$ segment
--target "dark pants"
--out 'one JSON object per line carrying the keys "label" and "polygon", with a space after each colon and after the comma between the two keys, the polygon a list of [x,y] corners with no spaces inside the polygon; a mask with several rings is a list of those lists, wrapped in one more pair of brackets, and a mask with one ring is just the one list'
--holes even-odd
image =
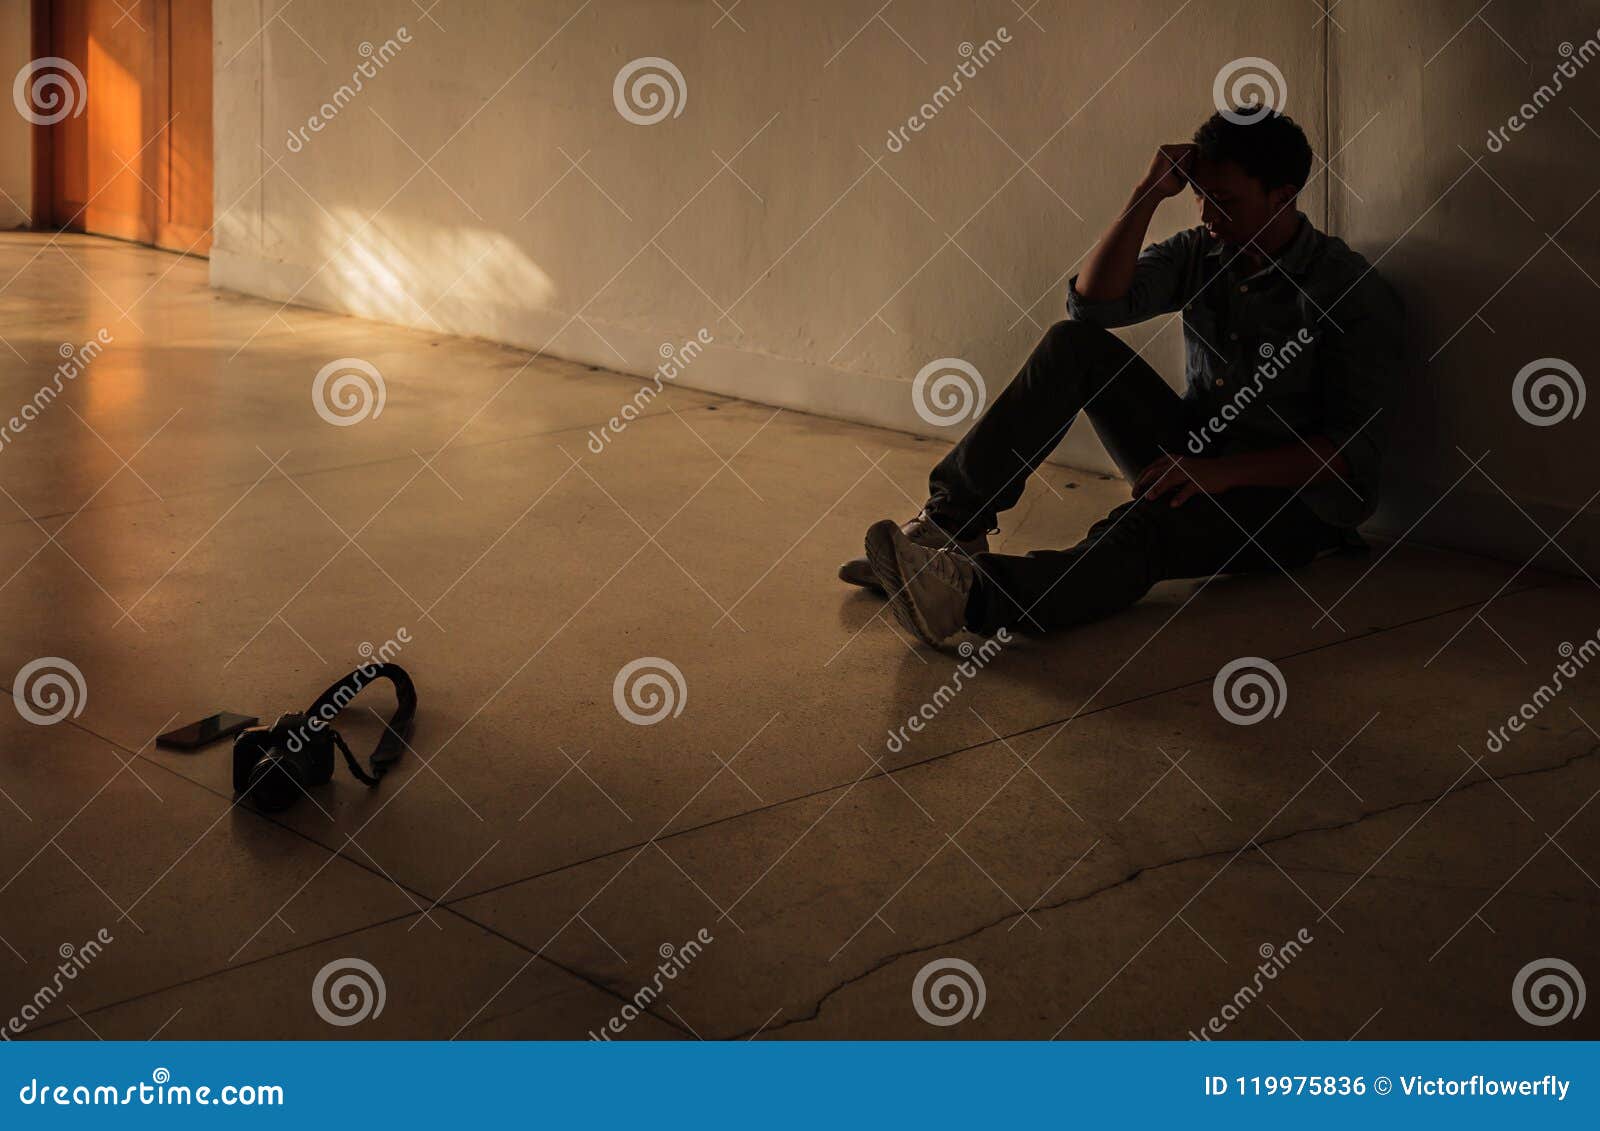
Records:
{"label": "dark pants", "polygon": [[[1093,525],[1082,541],[1067,550],[1034,551],[1025,555],[978,554],[979,577],[968,607],[969,628],[988,635],[1003,627],[1035,632],[1070,627],[1109,615],[1138,601],[1157,581],[1253,571],[1293,569],[1345,540],[1345,532],[1321,520],[1287,488],[1241,488],[1214,496],[1199,494],[1175,509],[1167,498],[1125,502]],[[931,474],[928,513],[946,530],[966,538],[995,527],[997,514],[1018,503],[1029,475],[1061,441],[1080,411],[1086,412],[1104,445],[1129,481],[1162,453],[1185,454],[1188,432],[1199,423],[1196,413],[1127,345],[1105,329],[1084,323],[1061,322],[1051,326],[1017,376]]]}

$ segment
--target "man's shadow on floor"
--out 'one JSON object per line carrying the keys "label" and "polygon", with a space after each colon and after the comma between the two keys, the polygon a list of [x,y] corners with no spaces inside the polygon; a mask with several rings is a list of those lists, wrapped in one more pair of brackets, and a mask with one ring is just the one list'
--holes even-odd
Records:
{"label": "man's shadow on floor", "polygon": [[[1334,608],[1343,630],[1325,617],[1301,589],[1308,590],[1324,607],[1353,588],[1371,563],[1366,551],[1335,551],[1294,572],[1293,578],[1281,574],[1245,573],[1160,583],[1135,605],[1102,620],[1045,635],[1011,632],[1009,641],[985,649],[982,637],[967,635],[961,648],[933,649],[910,637],[875,591],[861,590],[845,595],[839,606],[839,629],[847,636],[894,632],[903,646],[881,700],[882,735],[892,732],[949,686],[963,664],[963,689],[946,696],[939,713],[975,708],[983,687],[1003,683],[1021,695],[1007,696],[1039,707],[1022,717],[984,719],[1005,738],[1146,696],[1210,681],[1223,664],[1245,655],[1284,656],[1356,631]],[[923,733],[930,736],[886,757],[886,766],[908,765],[946,752],[932,738],[940,727],[934,720]]]}

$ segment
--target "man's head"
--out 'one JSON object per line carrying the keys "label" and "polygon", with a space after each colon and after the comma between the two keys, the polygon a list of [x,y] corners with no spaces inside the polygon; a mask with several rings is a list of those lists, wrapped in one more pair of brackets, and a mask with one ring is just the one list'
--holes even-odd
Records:
{"label": "man's head", "polygon": [[1242,246],[1274,232],[1292,232],[1296,221],[1293,200],[1309,178],[1313,154],[1302,129],[1287,116],[1270,109],[1247,105],[1229,114],[1216,113],[1195,131],[1196,161],[1191,174],[1203,222],[1215,237]]}

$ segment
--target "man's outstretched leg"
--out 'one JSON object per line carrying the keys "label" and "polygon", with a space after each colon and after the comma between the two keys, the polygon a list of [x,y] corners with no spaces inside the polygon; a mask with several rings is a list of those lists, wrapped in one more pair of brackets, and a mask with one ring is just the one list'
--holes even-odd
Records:
{"label": "man's outstretched leg", "polygon": [[[1091,324],[1063,321],[1049,328],[1015,378],[930,475],[929,499],[922,513],[899,528],[916,545],[937,549],[953,548],[970,555],[988,551],[986,534],[995,527],[998,514],[1013,507],[1022,495],[1028,477],[1060,443],[1081,410],[1087,414],[1108,451],[1130,480],[1166,447],[1179,443],[1189,422],[1182,401],[1138,354],[1109,331]],[[877,576],[864,556],[840,567],[840,578],[853,584],[878,587]]]}
{"label": "man's outstretched leg", "polygon": [[1138,601],[1157,581],[1229,573],[1296,569],[1341,542],[1344,532],[1322,521],[1290,491],[1273,488],[1248,488],[1217,496],[1197,495],[1176,508],[1165,498],[1142,498],[1119,506],[1094,525],[1082,541],[1065,551],[1036,551],[1023,556],[982,553],[969,558],[915,545],[886,520],[869,529],[866,541],[868,556],[879,573],[896,617],[909,630],[930,644],[945,644],[964,630],[991,636],[1003,627],[1037,634],[1072,627],[1110,615]]}

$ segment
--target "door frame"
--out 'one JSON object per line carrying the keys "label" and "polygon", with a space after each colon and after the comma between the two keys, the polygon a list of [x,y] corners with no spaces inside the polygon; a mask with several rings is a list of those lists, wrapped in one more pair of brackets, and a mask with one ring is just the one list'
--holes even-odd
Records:
{"label": "door frame", "polygon": [[[49,126],[35,123],[31,127],[33,174],[29,226],[31,230],[59,230],[54,222],[54,167],[53,134]],[[37,59],[49,56],[51,48],[52,0],[30,0],[30,38],[31,58]]]}

